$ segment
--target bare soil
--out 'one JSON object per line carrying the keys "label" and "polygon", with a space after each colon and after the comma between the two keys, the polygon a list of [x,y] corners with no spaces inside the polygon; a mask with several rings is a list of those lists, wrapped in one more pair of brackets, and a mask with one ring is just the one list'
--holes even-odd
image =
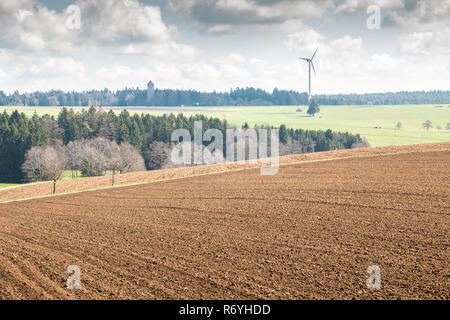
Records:
{"label": "bare soil", "polygon": [[[449,246],[450,204],[450,151],[438,151],[335,160],[282,166],[278,175],[262,177],[258,169],[204,176],[4,204],[0,204],[0,299],[446,299],[450,298]],[[367,269],[371,264],[381,267],[382,289],[373,291],[366,288]],[[81,290],[66,290],[67,268],[70,264],[81,267]]]}

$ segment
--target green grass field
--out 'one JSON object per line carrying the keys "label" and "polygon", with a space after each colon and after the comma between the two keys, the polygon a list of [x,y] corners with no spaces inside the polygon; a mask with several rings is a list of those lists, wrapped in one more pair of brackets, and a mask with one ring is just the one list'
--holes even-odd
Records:
{"label": "green grass field", "polygon": [[[450,105],[406,105],[402,106],[321,106],[321,113],[312,118],[306,114],[307,107],[300,107],[304,111],[300,113],[296,112],[299,107],[295,106],[229,107],[180,107],[172,108],[168,107],[150,108],[127,108],[132,113],[149,113],[157,115],[171,112],[176,113],[182,112],[187,115],[202,113],[208,116],[213,116],[228,120],[232,124],[239,126],[246,122],[251,126],[264,124],[277,126],[284,124],[292,128],[315,129],[331,129],[337,131],[346,131],[360,134],[367,139],[372,146],[378,146],[412,144],[439,142],[450,142],[450,133],[444,129],[450,121]],[[0,112],[18,109],[31,116],[33,113],[57,115],[61,108],[55,107],[0,107]],[[429,132],[422,128],[422,123],[431,119],[434,128]],[[400,130],[394,130],[395,124],[400,121],[404,127]],[[442,126],[441,130],[436,130],[437,126]]]}
{"label": "green grass field", "polygon": [[[72,180],[72,171],[70,170],[65,170],[62,175],[61,180]],[[21,184],[12,184],[0,183],[0,189],[17,186]],[[79,171],[75,172],[74,171],[75,177],[73,178],[77,179],[78,178],[82,178],[81,172]],[[107,171],[106,174],[107,176],[111,176],[112,175],[112,171]],[[119,175],[119,173],[115,173],[118,175]]]}
{"label": "green grass field", "polygon": [[[62,175],[61,179],[64,180],[72,180],[72,171],[70,170],[65,170]],[[82,176],[81,171],[74,171],[74,178],[82,178]],[[107,171],[106,174],[106,176],[112,176],[112,171]],[[116,172],[116,175],[118,175],[120,174]]]}

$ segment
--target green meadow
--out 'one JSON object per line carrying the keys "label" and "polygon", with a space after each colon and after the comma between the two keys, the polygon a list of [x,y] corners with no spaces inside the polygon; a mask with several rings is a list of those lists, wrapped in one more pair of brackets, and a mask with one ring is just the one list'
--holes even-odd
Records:
{"label": "green meadow", "polygon": [[[82,175],[81,171],[74,171],[72,177],[72,171],[70,170],[64,170],[63,173],[61,177],[61,180],[71,180],[74,178],[81,178],[82,176]],[[105,175],[108,176],[112,176],[112,171],[107,171]],[[121,173],[117,173],[116,171],[116,175],[118,175]]]}
{"label": "green meadow", "polygon": [[[246,122],[252,127],[256,125],[271,125],[278,126],[283,124],[291,128],[314,129],[331,129],[335,131],[346,131],[359,134],[367,139],[372,146],[378,146],[412,144],[439,142],[450,142],[450,132],[445,129],[450,120],[450,105],[411,105],[387,106],[321,106],[321,113],[313,117],[306,115],[307,107],[290,106],[206,107],[132,107],[126,108],[132,113],[148,113],[157,115],[165,113],[177,113],[181,112],[187,115],[200,113],[228,120],[231,124],[239,126]],[[10,112],[17,109],[31,116],[33,113],[57,115],[60,107],[0,107],[0,112],[5,111]],[[421,126],[427,119],[433,123],[433,128],[428,132]],[[402,122],[402,129],[395,131],[395,127],[398,122]],[[300,109],[304,112],[295,112]],[[121,112],[117,108],[115,112]],[[109,110],[107,106],[103,109]]]}

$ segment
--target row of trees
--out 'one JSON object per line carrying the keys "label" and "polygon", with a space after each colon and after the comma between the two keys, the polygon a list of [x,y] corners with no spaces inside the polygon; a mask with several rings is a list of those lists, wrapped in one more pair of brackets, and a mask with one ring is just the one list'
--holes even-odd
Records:
{"label": "row of trees", "polygon": [[101,137],[95,138],[97,139],[72,141],[67,146],[55,145],[50,145],[43,147],[36,146],[31,148],[26,154],[24,163],[22,165],[22,171],[27,181],[33,182],[40,181],[53,181],[54,185],[53,192],[55,192],[56,185],[56,181],[62,177],[64,170],[71,170],[73,179],[81,171],[82,176],[86,177],[101,176],[105,175],[107,171],[112,171],[112,184],[113,186],[116,172],[124,173],[136,171],[144,171],[145,167],[143,158],[135,148],[126,142],[119,145],[115,142]]}
{"label": "row of trees", "polygon": [[[433,124],[431,120],[426,120],[422,125],[427,131],[428,132],[434,127]],[[445,129],[450,132],[450,123],[447,123]],[[436,128],[439,131],[443,130],[442,129],[442,127],[438,125]]]}
{"label": "row of trees", "polygon": [[[0,90],[0,105],[25,106],[87,106],[91,105],[114,106],[224,106],[251,105],[308,105],[308,96],[306,92],[301,93],[293,91],[275,89],[271,92],[248,87],[232,89],[228,92],[201,92],[193,90],[184,90],[156,89],[151,100],[147,100],[147,91],[136,88],[127,88],[123,90],[111,91],[106,89],[77,92],[65,92],[58,90],[53,90],[46,92],[21,93],[17,91],[12,94],[6,94]],[[387,105],[410,104],[450,104],[450,91],[419,91],[417,92],[403,92],[359,94],[314,95],[315,102],[322,105]]]}
{"label": "row of trees", "polygon": [[140,152],[134,147],[127,142],[124,142],[119,145],[114,141],[101,137],[90,140],[82,140],[72,141],[64,148],[67,161],[66,169],[72,171],[72,178],[80,171],[83,176],[88,177],[105,175],[107,171],[111,171],[113,176],[113,185],[115,172],[125,173],[137,171],[145,171],[145,167],[144,160]]}
{"label": "row of trees", "polygon": [[314,95],[314,99],[321,105],[392,105],[415,104],[450,104],[450,91],[442,91],[436,90],[434,91],[420,91],[408,92],[404,91],[400,92],[375,93],[359,94],[346,94],[324,95]]}
{"label": "row of trees", "polygon": [[[64,168],[74,172],[81,171],[84,176],[101,175],[106,171],[119,171],[124,172],[145,169],[159,169],[167,165],[168,152],[172,147],[171,137],[174,130],[182,128],[188,130],[194,137],[194,123],[201,120],[203,134],[209,129],[218,129],[226,138],[226,130],[232,128],[227,121],[203,115],[195,115],[187,117],[182,114],[155,116],[147,114],[131,114],[125,110],[118,114],[91,107],[88,111],[77,112],[63,108],[57,117],[46,115],[41,117],[35,114],[30,118],[16,110],[10,114],[6,112],[0,114],[0,182],[20,182],[34,178],[32,172],[36,172],[37,179],[46,179],[53,180],[54,175],[48,175],[47,169],[35,170],[33,166],[22,167],[27,151],[37,146],[29,156],[46,156],[43,158],[56,159],[55,151],[58,155],[58,159],[64,160]],[[279,129],[281,145],[296,145],[296,147],[288,148],[286,152],[297,153],[321,151],[367,146],[367,142],[358,135],[347,133],[338,133],[333,131],[292,129],[282,125]],[[226,140],[222,151],[226,153]],[[273,129],[274,126],[257,128]],[[242,127],[246,129],[250,127],[246,124]],[[141,164],[144,157],[145,167]]]}
{"label": "row of trees", "polygon": [[27,106],[87,106],[91,105],[114,106],[224,106],[249,105],[292,105],[307,104],[308,98],[307,94],[291,91],[274,89],[272,94],[260,89],[250,88],[239,88],[233,89],[228,92],[201,92],[193,90],[184,90],[156,89],[150,101],[147,98],[147,90],[142,90],[138,88],[127,88],[113,92],[106,89],[101,91],[95,90],[80,92],[65,92],[58,90],[53,90],[46,92],[37,92],[21,94],[17,91],[12,94],[8,95],[0,90],[0,105]]}
{"label": "row of trees", "polygon": [[[428,133],[433,127],[433,124],[431,120],[426,120],[422,125],[422,127],[426,129]],[[403,124],[401,122],[397,122],[396,126],[395,127],[396,130],[399,130],[403,128]],[[449,131],[450,133],[450,123],[447,123],[445,130]],[[435,128],[439,131],[443,130],[441,129],[443,128],[439,125]]]}

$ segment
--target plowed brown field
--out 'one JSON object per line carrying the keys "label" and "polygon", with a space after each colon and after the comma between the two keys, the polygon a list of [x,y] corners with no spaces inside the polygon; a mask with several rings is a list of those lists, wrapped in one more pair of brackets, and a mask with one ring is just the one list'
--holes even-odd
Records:
{"label": "plowed brown field", "polygon": [[[285,165],[295,163],[327,160],[331,159],[346,158],[403,153],[444,150],[450,150],[450,142],[444,143],[437,143],[418,145],[396,146],[343,150],[338,150],[304,154],[292,155],[280,157],[280,164]],[[228,164],[220,164],[205,166],[180,168],[174,169],[130,173],[116,176],[116,186],[122,186],[143,183],[182,178],[221,172],[235,171],[252,168],[260,167],[260,165],[252,165],[247,162],[241,165],[236,163]],[[40,197],[51,196],[53,186],[53,182],[44,182],[35,184],[28,184],[3,190],[0,190],[0,203],[17,200]],[[111,176],[101,177],[85,178],[72,180],[58,181],[56,189],[58,194],[62,194],[108,188],[111,188]]]}
{"label": "plowed brown field", "polygon": [[[417,299],[450,299],[449,249],[450,203],[450,151],[441,151],[349,159],[282,166],[278,175],[262,177],[258,169],[189,178],[177,180],[4,204],[0,204],[0,299],[184,299],[239,299],[243,298],[292,299]],[[381,267],[382,289],[371,291],[366,288],[367,269],[371,264]],[[70,291],[65,288],[69,264],[81,267],[81,290]]]}

